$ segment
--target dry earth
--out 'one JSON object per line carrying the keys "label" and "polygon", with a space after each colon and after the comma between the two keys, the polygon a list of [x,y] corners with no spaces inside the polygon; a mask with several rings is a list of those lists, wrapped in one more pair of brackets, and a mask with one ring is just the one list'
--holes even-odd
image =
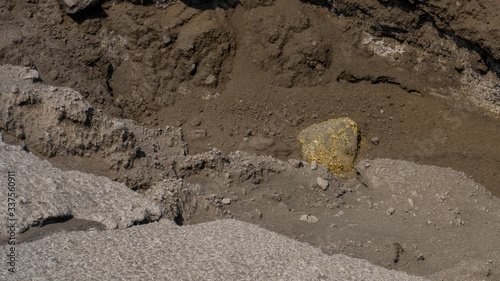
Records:
{"label": "dry earth", "polygon": [[[111,178],[159,202],[164,208],[165,217],[174,218],[178,224],[191,224],[227,217],[248,221],[323,249],[326,254],[345,253],[382,266],[436,279],[452,277],[496,280],[499,244],[482,245],[483,241],[498,241],[498,215],[485,215],[477,201],[465,200],[476,187],[461,173],[465,190],[453,194],[453,184],[422,174],[422,184],[431,184],[434,194],[420,195],[418,184],[398,195],[406,179],[391,189],[372,189],[371,184],[362,180],[364,161],[355,172],[332,175],[323,165],[312,171],[308,163],[300,162],[297,134],[312,124],[347,115],[358,124],[362,137],[358,159],[388,158],[444,167],[463,172],[496,196],[500,196],[500,78],[500,50],[497,43],[500,38],[500,5],[492,1],[480,0],[445,4],[440,1],[320,1],[278,0],[256,1],[163,1],[105,1],[76,15],[67,15],[55,0],[33,0],[0,2],[0,64],[24,65],[29,79],[18,82],[8,67],[2,67],[0,129],[7,143],[20,145],[63,170],[78,170]],[[328,180],[331,187],[325,191],[317,187],[317,177]],[[430,209],[436,202],[445,204],[431,212],[412,212],[412,208]],[[370,211],[379,200],[377,216],[370,218]],[[303,214],[308,221],[319,219],[315,224],[299,220]],[[454,204],[444,202],[451,191]],[[167,192],[173,201],[161,202]],[[497,207],[498,202],[484,194]]]}

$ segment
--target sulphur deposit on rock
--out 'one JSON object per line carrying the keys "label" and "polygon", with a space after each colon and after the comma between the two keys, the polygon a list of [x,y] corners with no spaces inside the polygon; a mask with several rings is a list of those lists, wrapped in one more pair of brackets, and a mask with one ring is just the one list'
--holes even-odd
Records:
{"label": "sulphur deposit on rock", "polygon": [[309,162],[315,161],[319,164],[327,165],[333,171],[344,171],[351,170],[357,153],[358,143],[358,131],[357,124],[346,116],[345,118],[331,119],[322,123],[313,125],[305,129],[299,133],[298,140],[301,145],[301,149],[302,157]]}

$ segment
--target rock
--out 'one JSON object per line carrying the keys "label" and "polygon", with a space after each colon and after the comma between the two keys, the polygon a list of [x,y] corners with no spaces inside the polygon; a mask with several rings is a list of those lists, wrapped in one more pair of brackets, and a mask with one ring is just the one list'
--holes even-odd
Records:
{"label": "rock", "polygon": [[311,163],[311,170],[316,170],[318,167],[316,160],[313,160]]}
{"label": "rock", "polygon": [[319,221],[320,220],[316,217],[312,215],[305,214],[300,217],[301,222],[302,221],[304,221],[310,223],[315,223]]}
{"label": "rock", "polygon": [[394,214],[395,210],[395,208],[391,207],[386,211],[387,216],[388,215],[390,215]]}
{"label": "rock", "polygon": [[346,118],[332,119],[319,124],[313,125],[300,132],[298,140],[301,145],[301,150],[303,158],[307,161],[311,162],[315,160],[319,164],[323,164],[328,166],[331,171],[347,171],[351,170],[357,153],[358,145],[358,131],[357,124],[347,117]]}
{"label": "rock", "polygon": [[188,131],[187,137],[188,137],[193,140],[196,140],[201,139],[207,136],[207,134],[206,130],[198,129],[196,129],[189,132]]}
{"label": "rock", "polygon": [[[22,74],[22,79],[25,80],[29,80],[33,82],[38,81],[40,78],[38,71],[37,71],[33,69],[26,69],[25,73]],[[12,93],[18,93],[18,91],[16,91]]]}
{"label": "rock", "polygon": [[101,0],[58,0],[59,3],[61,7],[66,13],[70,14],[74,14],[97,5]]}
{"label": "rock", "polygon": [[207,200],[202,196],[203,190],[200,185],[187,183],[181,179],[166,179],[155,184],[147,190],[144,194],[146,197],[154,201],[161,209],[163,217],[173,219],[181,217],[185,220],[190,218],[196,211],[200,204]]}
{"label": "rock", "polygon": [[221,201],[221,202],[223,205],[227,205],[231,204],[231,199],[229,198],[223,198]]}
{"label": "rock", "polygon": [[196,73],[198,65],[196,64],[198,63],[194,63],[190,65],[189,68],[189,74],[194,75]]}
{"label": "rock", "polygon": [[328,188],[329,184],[330,183],[326,180],[320,177],[317,177],[317,182],[318,186],[319,186],[324,190],[326,190]]}
{"label": "rock", "polygon": [[171,35],[169,34],[165,35],[163,37],[163,44],[166,46],[173,42],[173,39]]}
{"label": "rock", "polygon": [[378,145],[379,143],[379,138],[377,137],[373,137],[371,140],[371,141],[374,145]]}
{"label": "rock", "polygon": [[303,167],[303,164],[301,160],[295,159],[289,159],[288,162],[291,166],[295,168],[299,168]]}
{"label": "rock", "polygon": [[261,209],[257,209],[253,210],[256,212],[258,218],[261,219],[263,215],[261,211],[259,210]]}
{"label": "rock", "polygon": [[217,79],[215,75],[211,74],[209,75],[208,75],[204,82],[205,85],[210,86],[216,83]]}
{"label": "rock", "polygon": [[[100,177],[76,171],[64,172],[52,166],[49,162],[40,160],[32,154],[22,150],[21,147],[8,145],[0,141],[0,175],[7,175],[8,171],[14,171],[17,187],[17,202],[15,215],[17,222],[15,233],[21,233],[33,227],[40,226],[47,222],[73,218],[85,219],[101,223],[108,229],[123,228],[129,227],[138,223],[158,220],[161,216],[160,208],[154,202],[131,190],[127,186],[104,177]],[[8,218],[7,208],[0,208],[0,218]],[[0,199],[3,203],[8,201],[7,192],[0,192]],[[0,228],[0,235],[8,235],[8,228]],[[5,183],[1,178],[1,185]]]}

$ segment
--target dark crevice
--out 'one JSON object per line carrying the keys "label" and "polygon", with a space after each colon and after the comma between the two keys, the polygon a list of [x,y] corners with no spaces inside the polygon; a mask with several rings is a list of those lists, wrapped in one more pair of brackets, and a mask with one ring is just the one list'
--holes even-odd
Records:
{"label": "dark crevice", "polygon": [[181,226],[183,226],[184,220],[182,214],[178,214],[175,218],[174,216],[173,222],[174,221],[176,225]]}
{"label": "dark crevice", "polygon": [[404,248],[398,243],[394,243],[395,251],[395,256],[393,260],[393,264],[396,265],[400,260],[401,254],[404,252]]}
{"label": "dark crevice", "polygon": [[411,3],[407,1],[393,0],[378,0],[378,2],[382,5],[387,8],[396,8],[407,13],[413,12],[418,9],[417,8],[416,5]]}
{"label": "dark crevice", "polygon": [[402,89],[408,92],[408,93],[415,94],[422,96],[421,92],[415,89],[409,88],[396,81],[394,78],[386,76],[376,76],[378,77],[369,76],[357,77],[345,71],[341,71],[343,72],[336,78],[337,82],[342,81],[340,80],[346,81],[350,83],[369,82],[373,84],[378,84],[380,83],[397,85],[398,86]]}
{"label": "dark crevice", "polygon": [[97,5],[98,6],[91,7],[84,10],[80,12],[73,14],[68,14],[69,17],[74,21],[79,24],[81,24],[88,20],[97,19],[104,19],[108,17],[108,15],[105,11],[101,6]]}
{"label": "dark crevice", "polygon": [[314,5],[326,8],[331,9],[331,5],[329,5],[326,1],[322,0],[301,0],[301,2],[309,3]]}
{"label": "dark crevice", "polygon": [[148,216],[145,217],[145,218],[141,220],[135,221],[133,223],[134,227],[136,225],[142,225],[151,223],[153,220]]}
{"label": "dark crevice", "polygon": [[[77,231],[88,231],[92,230],[97,231],[101,231],[106,229],[105,225],[95,221],[74,218],[68,219],[71,216],[67,216],[62,218],[45,220],[45,224],[40,227],[32,227],[22,232],[17,236],[15,241],[16,245],[36,241],[53,234],[62,231],[68,232]],[[9,241],[9,237],[5,236],[0,236],[0,246],[7,245]]]}
{"label": "dark crevice", "polygon": [[[45,226],[49,224],[62,223],[67,222],[72,219],[73,219],[73,215],[62,215],[64,216],[56,217],[49,217],[41,221],[34,222],[32,226],[35,227],[41,227]],[[25,231],[28,230],[27,228]]]}
{"label": "dark crevice", "polygon": [[146,6],[164,5],[168,5],[177,2],[181,2],[187,6],[193,8],[200,10],[214,10],[217,8],[221,8],[227,10],[234,8],[241,3],[237,0],[189,0],[170,1],[150,0],[121,0],[127,2],[131,2],[132,4]]}

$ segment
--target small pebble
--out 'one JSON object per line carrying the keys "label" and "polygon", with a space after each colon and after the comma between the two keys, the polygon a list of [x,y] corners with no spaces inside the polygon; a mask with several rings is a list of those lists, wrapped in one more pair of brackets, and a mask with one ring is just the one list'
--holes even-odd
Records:
{"label": "small pebble", "polygon": [[311,170],[316,170],[318,167],[317,163],[315,160],[311,162]]}
{"label": "small pebble", "polygon": [[305,221],[309,223],[315,223],[319,221],[320,220],[316,217],[311,215],[305,214],[304,216],[303,214],[300,218],[301,221]]}
{"label": "small pebble", "polygon": [[218,79],[214,76],[216,75],[211,74],[205,79],[204,84],[208,86],[213,85],[217,80]]}
{"label": "small pebble", "polygon": [[259,219],[261,219],[263,215],[262,213],[259,209],[255,209],[255,213],[256,212]]}
{"label": "small pebble", "polygon": [[317,177],[317,182],[318,186],[320,186],[323,190],[327,190],[328,186],[329,186],[329,182],[326,180],[320,177]]}

